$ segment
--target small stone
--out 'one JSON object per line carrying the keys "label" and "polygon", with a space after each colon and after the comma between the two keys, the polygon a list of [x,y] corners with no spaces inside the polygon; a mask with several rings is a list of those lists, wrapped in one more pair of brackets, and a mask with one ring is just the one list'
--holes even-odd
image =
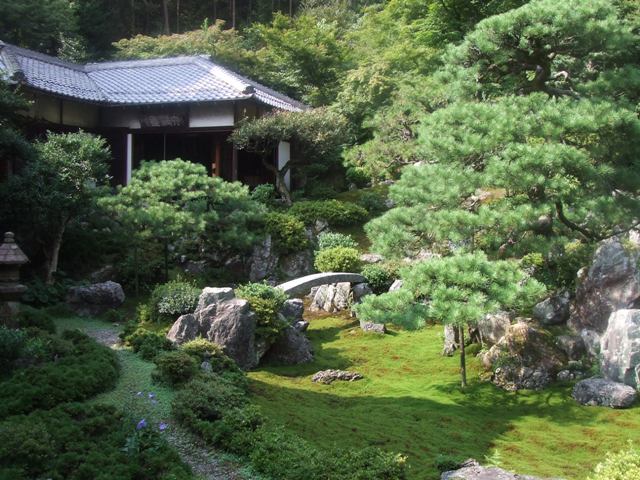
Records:
{"label": "small stone", "polygon": [[362,263],[369,264],[374,264],[382,262],[384,259],[383,255],[372,253],[365,253],[360,256],[360,259]]}
{"label": "small stone", "polygon": [[304,309],[304,305],[303,300],[298,298],[286,300],[280,310],[280,312],[290,323],[294,323],[303,319]]}
{"label": "small stone", "polygon": [[380,334],[387,334],[386,325],[372,322],[365,322],[361,321],[360,324],[361,329],[365,332]]}
{"label": "small stone", "polygon": [[399,279],[393,282],[389,289],[389,292],[395,291],[401,289],[403,285],[403,281]]}
{"label": "small stone", "polygon": [[318,383],[329,384],[336,380],[347,381],[355,381],[364,378],[362,375],[356,372],[339,370],[330,369],[326,370],[320,371],[313,375],[312,382]]}

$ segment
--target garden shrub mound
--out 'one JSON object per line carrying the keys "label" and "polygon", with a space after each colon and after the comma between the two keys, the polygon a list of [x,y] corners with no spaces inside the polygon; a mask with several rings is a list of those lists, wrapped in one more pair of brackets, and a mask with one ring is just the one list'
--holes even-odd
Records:
{"label": "garden shrub mound", "polygon": [[294,203],[288,212],[298,217],[307,225],[311,225],[318,221],[326,221],[331,227],[350,226],[356,224],[360,224],[366,221],[368,217],[368,211],[360,206],[351,203],[343,202],[336,200],[327,200],[319,201],[302,201]]}
{"label": "garden shrub mound", "polygon": [[114,352],[81,333],[76,331],[67,331],[62,334],[63,345],[58,345],[57,360],[16,370],[14,375],[0,384],[0,418],[30,412],[37,409],[50,409],[61,403],[75,401],[83,401],[114,386],[118,375],[118,361]]}
{"label": "garden shrub mound", "polygon": [[275,288],[265,283],[249,283],[239,287],[236,291],[237,297],[247,300],[256,315],[256,339],[263,340],[268,344],[272,343],[288,325],[278,314],[287,299],[287,297],[282,290]]}
{"label": "garden shrub mound", "polygon": [[177,393],[172,404],[173,414],[178,421],[213,445],[248,459],[255,470],[262,474],[282,480],[367,479],[393,479],[405,479],[404,457],[382,451],[376,448],[321,450],[294,434],[280,427],[274,427],[266,423],[256,406],[252,404],[245,384],[219,375],[202,373]]}
{"label": "garden shrub mound", "polygon": [[297,216],[290,214],[278,212],[268,212],[265,217],[265,228],[267,233],[271,236],[275,250],[280,254],[284,254],[302,251],[308,246],[309,242],[306,233],[304,224]]}
{"label": "garden shrub mound", "polygon": [[158,479],[185,480],[192,478],[188,468],[183,464],[175,451],[171,449],[157,431],[150,429],[136,429],[135,421],[127,422],[113,406],[68,403],[47,411],[37,411],[27,415],[14,416],[0,423],[0,479],[5,480],[25,480],[35,478],[46,478],[58,480],[110,480],[114,479],[131,480],[154,480]]}
{"label": "garden shrub mound", "polygon": [[149,308],[150,320],[159,322],[164,321],[173,321],[181,315],[188,313],[193,312],[197,304],[199,295],[201,290],[191,283],[177,279],[158,286],[154,289],[150,297],[148,306]]}
{"label": "garden shrub mound", "polygon": [[319,272],[357,272],[361,269],[360,253],[354,248],[340,246],[322,250],[317,254],[314,265]]}

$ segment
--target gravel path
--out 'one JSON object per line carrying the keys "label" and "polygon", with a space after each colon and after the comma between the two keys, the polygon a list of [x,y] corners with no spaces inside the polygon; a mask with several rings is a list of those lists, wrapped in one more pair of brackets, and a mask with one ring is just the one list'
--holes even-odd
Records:
{"label": "gravel path", "polygon": [[[207,447],[201,441],[184,429],[174,425],[171,429],[171,433],[165,437],[176,450],[184,463],[190,466],[194,474],[201,480],[249,480],[249,478],[240,474],[238,466],[220,458],[220,453]],[[111,348],[118,348],[122,346],[117,325],[112,328],[96,329],[86,329],[86,333],[100,343]]]}

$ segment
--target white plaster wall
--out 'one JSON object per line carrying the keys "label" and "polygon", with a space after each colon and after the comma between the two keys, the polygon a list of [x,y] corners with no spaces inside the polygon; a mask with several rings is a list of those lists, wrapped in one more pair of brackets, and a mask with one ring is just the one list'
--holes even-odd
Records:
{"label": "white plaster wall", "polygon": [[232,127],[234,124],[234,108],[232,102],[217,104],[195,104],[190,107],[189,127],[193,128],[204,127]]}

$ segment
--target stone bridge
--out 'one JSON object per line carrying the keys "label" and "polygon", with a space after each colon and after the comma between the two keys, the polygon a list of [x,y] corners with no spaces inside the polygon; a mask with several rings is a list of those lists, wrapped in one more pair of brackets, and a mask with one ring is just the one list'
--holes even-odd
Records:
{"label": "stone bridge", "polygon": [[329,272],[314,274],[302,277],[275,286],[282,290],[290,297],[294,297],[303,295],[307,293],[314,287],[326,284],[331,284],[343,282],[348,282],[353,284],[366,282],[366,278],[359,274],[349,273],[340,273]]}

